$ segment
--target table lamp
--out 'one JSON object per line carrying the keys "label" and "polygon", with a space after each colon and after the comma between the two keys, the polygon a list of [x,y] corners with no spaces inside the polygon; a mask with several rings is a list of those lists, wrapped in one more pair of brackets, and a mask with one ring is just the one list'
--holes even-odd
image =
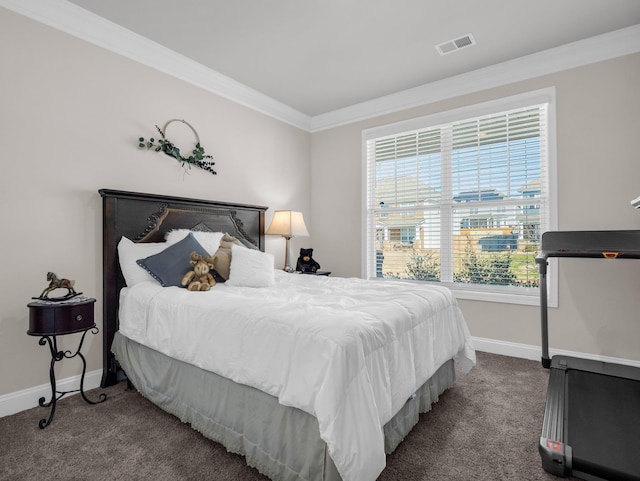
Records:
{"label": "table lamp", "polygon": [[285,263],[283,270],[289,272],[293,270],[289,263],[289,241],[292,237],[305,236],[310,236],[305,225],[302,213],[288,210],[277,210],[266,232],[269,235],[282,235],[286,240]]}

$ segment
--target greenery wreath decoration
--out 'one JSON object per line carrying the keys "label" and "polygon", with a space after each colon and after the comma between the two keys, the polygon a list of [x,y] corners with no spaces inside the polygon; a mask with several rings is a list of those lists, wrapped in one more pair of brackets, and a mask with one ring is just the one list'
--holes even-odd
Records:
{"label": "greenery wreath decoration", "polygon": [[[205,154],[205,149],[201,146],[199,136],[194,127],[184,120],[180,119],[171,119],[166,123],[162,129],[156,124],[156,128],[160,135],[160,139],[149,138],[148,140],[143,137],[139,137],[139,148],[153,149],[157,152],[163,151],[166,155],[173,157],[179,162],[185,170],[190,169],[192,165],[196,166],[215,175],[218,173],[213,169],[215,162],[203,159],[214,159],[211,155]],[[165,136],[168,125],[174,122],[181,122],[188,126],[194,133],[196,140],[195,149],[192,150],[192,154],[188,157],[181,155],[180,149]]]}

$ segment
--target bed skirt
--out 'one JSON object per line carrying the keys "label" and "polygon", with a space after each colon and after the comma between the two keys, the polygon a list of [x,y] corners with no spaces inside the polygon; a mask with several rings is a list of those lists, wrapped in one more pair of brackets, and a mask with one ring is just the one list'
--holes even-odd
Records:
{"label": "bed skirt", "polygon": [[[208,438],[220,443],[229,451],[244,456],[247,463],[274,481],[342,481],[329,455],[326,445],[320,437],[317,419],[302,410],[281,405],[276,398],[257,389],[237,383],[211,372],[169,357],[159,352],[135,342],[116,332],[111,350],[134,386],[145,397],[164,410],[174,415]],[[390,455],[418,421],[419,413],[428,412],[440,394],[453,385],[455,378],[453,360],[449,360],[411,397],[394,417],[384,426],[385,452]]]}

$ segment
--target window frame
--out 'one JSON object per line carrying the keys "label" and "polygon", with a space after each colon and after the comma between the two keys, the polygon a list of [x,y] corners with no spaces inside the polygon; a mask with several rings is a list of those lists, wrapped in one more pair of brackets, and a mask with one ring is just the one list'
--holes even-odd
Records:
{"label": "window frame", "polygon": [[[556,149],[556,108],[555,87],[542,89],[488,101],[451,110],[362,130],[362,198],[361,278],[367,278],[369,272],[376,272],[376,255],[369,255],[368,222],[368,175],[367,142],[377,138],[428,128],[506,111],[547,103],[547,162],[546,166],[548,195],[546,200],[549,208],[547,223],[547,230],[557,230],[557,172]],[[452,290],[457,298],[464,299],[527,305],[539,305],[540,301],[539,288],[524,288],[512,286],[476,285],[471,286],[459,283],[420,281],[403,279],[404,282],[420,282],[444,285]],[[557,307],[557,273],[556,264],[551,258],[547,274],[548,296],[548,307]],[[381,282],[389,281],[383,278],[368,277]]]}

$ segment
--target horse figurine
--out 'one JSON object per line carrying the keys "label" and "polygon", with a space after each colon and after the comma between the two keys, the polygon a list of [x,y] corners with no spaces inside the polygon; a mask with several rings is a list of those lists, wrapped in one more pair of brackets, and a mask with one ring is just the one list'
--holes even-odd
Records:
{"label": "horse figurine", "polygon": [[[33,299],[37,299],[55,301],[59,301],[69,299],[82,294],[74,290],[75,281],[65,278],[59,279],[54,272],[47,272],[47,280],[50,281],[49,286],[43,290],[39,297]],[[49,298],[48,294],[52,291],[59,288],[67,289],[67,294],[61,297],[53,298]]]}

